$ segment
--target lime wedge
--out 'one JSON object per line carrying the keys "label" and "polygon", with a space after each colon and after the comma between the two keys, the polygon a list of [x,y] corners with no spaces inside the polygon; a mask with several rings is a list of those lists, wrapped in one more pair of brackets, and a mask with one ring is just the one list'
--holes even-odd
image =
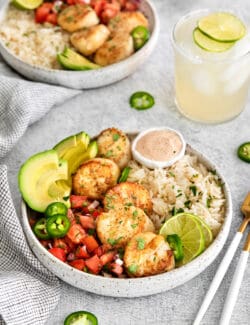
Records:
{"label": "lime wedge", "polygon": [[165,237],[169,235],[176,234],[180,237],[183,247],[184,258],[180,263],[182,265],[186,264],[192,260],[201,253],[202,253],[205,248],[205,241],[203,232],[198,220],[191,215],[183,213],[174,216],[170,218],[165,222],[161,228],[159,233]]}
{"label": "lime wedge", "polygon": [[180,213],[183,215],[187,215],[193,217],[199,224],[203,232],[205,243],[205,248],[206,248],[210,245],[213,240],[213,236],[212,232],[210,228],[202,218],[196,215],[185,213]]}
{"label": "lime wedge", "polygon": [[195,28],[195,29],[193,32],[193,38],[196,44],[201,48],[207,51],[212,52],[223,52],[231,48],[235,43],[236,42],[219,42],[209,37],[202,32],[201,32],[199,28]]}
{"label": "lime wedge", "polygon": [[12,3],[15,6],[19,9],[26,9],[31,10],[35,9],[40,6],[43,2],[43,0],[13,0]]}
{"label": "lime wedge", "polygon": [[242,38],[246,33],[246,29],[243,23],[235,16],[229,13],[218,12],[220,13],[214,13],[209,15],[202,18],[198,21],[198,26],[201,31],[210,37],[218,41],[225,42],[229,42],[236,41]]}

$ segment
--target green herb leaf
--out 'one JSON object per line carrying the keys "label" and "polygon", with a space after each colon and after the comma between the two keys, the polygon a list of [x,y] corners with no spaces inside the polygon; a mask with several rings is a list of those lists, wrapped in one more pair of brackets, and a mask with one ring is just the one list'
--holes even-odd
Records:
{"label": "green herb leaf", "polygon": [[191,190],[194,196],[196,196],[197,192],[197,187],[195,186],[190,186],[190,190]]}
{"label": "green herb leaf", "polygon": [[132,264],[128,267],[128,271],[133,274],[134,273],[137,271],[138,267],[136,264]]}
{"label": "green herb leaf", "polygon": [[137,243],[137,249],[142,250],[145,248],[145,240],[142,238],[138,238],[136,239]]}
{"label": "green herb leaf", "polygon": [[120,137],[120,135],[118,134],[113,134],[113,141],[117,141]]}

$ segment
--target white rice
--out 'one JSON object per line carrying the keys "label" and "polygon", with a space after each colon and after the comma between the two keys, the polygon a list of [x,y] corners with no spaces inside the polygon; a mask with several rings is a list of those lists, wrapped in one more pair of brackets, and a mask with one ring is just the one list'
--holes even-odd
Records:
{"label": "white rice", "polygon": [[170,217],[180,209],[182,209],[186,212],[192,213],[200,216],[210,227],[215,237],[216,236],[224,220],[225,206],[225,199],[221,182],[217,175],[210,171],[202,164],[198,162],[197,157],[186,154],[182,159],[169,168],[151,170],[141,165],[134,161],[130,161],[129,165],[132,169],[129,175],[128,181],[139,183],[148,189],[153,203],[153,214],[150,216],[158,229],[164,221]]}
{"label": "white rice", "polygon": [[34,11],[22,10],[16,9],[14,6],[10,5],[5,18],[0,24],[0,37],[4,44],[8,47],[11,52],[17,56],[23,61],[33,65],[51,69],[59,69],[61,68],[56,58],[57,53],[62,52],[66,46],[69,46],[69,34],[61,29],[61,28],[47,23],[43,24],[36,24],[34,17]]}

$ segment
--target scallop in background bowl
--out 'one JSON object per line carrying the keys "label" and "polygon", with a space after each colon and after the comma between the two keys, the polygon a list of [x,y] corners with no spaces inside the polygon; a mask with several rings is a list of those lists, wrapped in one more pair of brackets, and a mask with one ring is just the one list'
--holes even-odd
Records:
{"label": "scallop in background bowl", "polygon": [[[11,67],[22,75],[31,80],[52,84],[63,86],[76,89],[83,89],[96,88],[109,85],[123,79],[133,73],[146,61],[153,51],[156,45],[159,33],[159,20],[155,8],[149,0],[140,0],[139,8],[148,19],[150,32],[151,36],[147,43],[139,50],[126,59],[119,62],[99,69],[82,71],[56,70],[43,68],[29,64],[21,60],[15,55],[5,46],[4,42],[0,39],[0,52],[4,59]],[[4,18],[9,2],[7,1],[1,4],[0,13],[0,21]]]}
{"label": "scallop in background bowl", "polygon": [[[97,294],[106,296],[119,297],[126,297],[128,298],[146,296],[170,290],[185,283],[195,277],[206,269],[215,259],[223,248],[229,232],[232,218],[232,204],[230,191],[225,179],[218,170],[216,166],[208,159],[204,155],[187,144],[185,152],[197,156],[199,162],[203,164],[210,170],[215,170],[221,180],[225,197],[225,212],[223,224],[218,234],[210,246],[200,255],[192,261],[185,265],[165,273],[141,278],[128,278],[124,279],[114,278],[107,278],[102,276],[89,274],[78,270],[62,262],[47,251],[40,243],[34,234],[29,223],[29,216],[34,215],[34,211],[30,210],[23,200],[21,204],[21,221],[25,235],[31,249],[42,264],[58,277],[69,284],[83,290]],[[130,139],[134,139],[139,133],[128,133]]]}

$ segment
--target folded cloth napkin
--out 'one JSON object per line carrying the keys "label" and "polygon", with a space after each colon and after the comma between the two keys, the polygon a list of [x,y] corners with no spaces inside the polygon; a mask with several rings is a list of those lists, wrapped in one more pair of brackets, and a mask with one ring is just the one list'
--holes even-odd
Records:
{"label": "folded cloth napkin", "polygon": [[0,159],[4,157],[8,151],[12,148],[24,133],[29,125],[37,121],[43,116],[54,106],[64,102],[68,99],[80,93],[81,91],[39,83],[32,82],[21,79],[3,76],[0,76]]}
{"label": "folded cloth napkin", "polygon": [[27,243],[18,217],[15,211],[9,189],[7,178],[7,170],[6,166],[0,165],[0,314],[2,318],[0,322],[4,324],[3,319],[7,324],[14,325],[43,324],[57,304],[60,296],[60,281],[46,269],[35,257],[31,251]]}
{"label": "folded cloth napkin", "polygon": [[[35,325],[44,324],[49,315],[58,302],[60,294],[60,283],[58,279],[44,267],[35,257],[28,246],[12,201],[7,179],[7,170],[6,166],[0,164],[0,324],[20,325],[37,324]],[[0,70],[2,74],[0,77],[0,161],[13,147],[22,136],[29,125],[37,121],[53,107],[80,93],[81,91],[27,81],[17,75],[1,62]]]}

